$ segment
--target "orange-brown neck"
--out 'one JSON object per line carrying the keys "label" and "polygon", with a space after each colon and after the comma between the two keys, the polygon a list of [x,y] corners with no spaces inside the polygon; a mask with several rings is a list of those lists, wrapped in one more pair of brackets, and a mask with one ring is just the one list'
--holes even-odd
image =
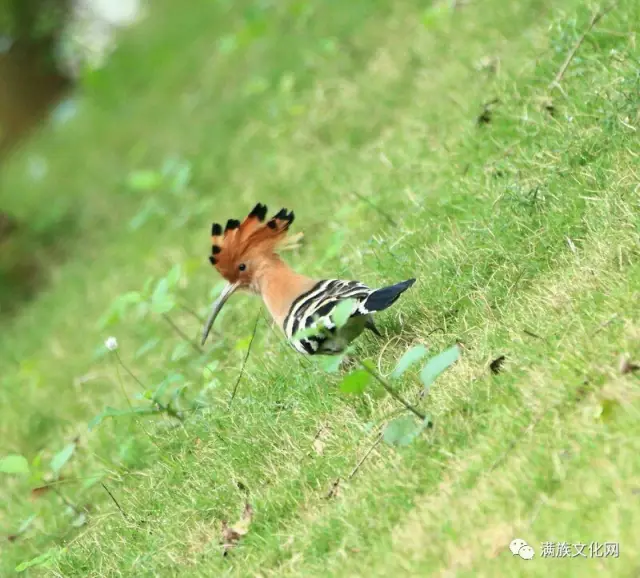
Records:
{"label": "orange-brown neck", "polygon": [[298,296],[309,290],[315,285],[316,281],[308,277],[299,274],[294,271],[275,254],[262,269],[257,277],[257,287],[271,315],[281,328],[285,318],[288,313],[293,302]]}

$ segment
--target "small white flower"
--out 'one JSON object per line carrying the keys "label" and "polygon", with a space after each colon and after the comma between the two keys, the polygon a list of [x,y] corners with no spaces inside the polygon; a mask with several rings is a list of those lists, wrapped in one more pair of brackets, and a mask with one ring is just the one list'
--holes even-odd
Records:
{"label": "small white flower", "polygon": [[114,351],[117,349],[118,345],[117,340],[115,337],[111,336],[105,340],[105,344],[106,348],[110,351]]}

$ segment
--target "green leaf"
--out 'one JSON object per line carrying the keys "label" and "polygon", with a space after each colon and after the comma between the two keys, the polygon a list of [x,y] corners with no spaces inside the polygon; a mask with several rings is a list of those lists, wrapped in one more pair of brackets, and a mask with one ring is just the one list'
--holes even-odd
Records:
{"label": "green leaf", "polygon": [[71,443],[66,446],[52,458],[50,465],[51,470],[57,477],[59,473],[64,466],[69,460],[72,456],[76,448],[76,443]]}
{"label": "green leaf", "polygon": [[219,365],[219,360],[213,360],[205,365],[202,372],[203,378],[207,380],[211,379],[211,376],[214,375]]}
{"label": "green leaf", "polygon": [[181,397],[183,396],[185,391],[189,386],[190,385],[185,383],[180,385],[172,392],[169,404],[172,405]]}
{"label": "green leaf", "polygon": [[230,34],[225,36],[224,36],[218,40],[218,49],[220,53],[226,55],[231,53],[237,49],[238,43],[238,37],[234,34]]}
{"label": "green leaf", "polygon": [[22,572],[27,569],[36,566],[40,566],[44,565],[53,560],[60,554],[65,552],[66,548],[53,547],[49,549],[49,550],[30,560],[22,563],[15,567],[15,572]]}
{"label": "green leaf", "polygon": [[88,477],[82,482],[81,487],[84,490],[88,489],[92,487],[103,479],[105,475],[104,473],[97,473],[92,476]]}
{"label": "green leaf", "polygon": [[406,351],[400,359],[391,375],[392,378],[398,378],[410,367],[422,359],[427,353],[427,348],[423,345],[417,345]]}
{"label": "green leaf", "polygon": [[189,356],[191,349],[189,345],[186,342],[182,341],[177,343],[171,355],[171,361],[175,362],[183,359]]}
{"label": "green leaf", "polygon": [[344,358],[343,354],[338,355],[320,356],[319,363],[323,370],[329,373],[335,373],[339,368]]}
{"label": "green leaf", "polygon": [[17,530],[16,529],[15,535],[19,536],[25,533],[29,528],[37,517],[37,514],[33,514],[27,518],[22,522]]}
{"label": "green leaf", "polygon": [[123,410],[118,410],[109,406],[100,414],[96,416],[89,422],[88,427],[90,431],[102,423],[103,420],[107,418],[112,418],[132,415],[136,414],[141,415],[159,413],[154,407],[144,406],[139,406],[131,409]]}
{"label": "green leaf", "polygon": [[159,188],[162,183],[162,176],[159,172],[152,170],[137,170],[130,173],[127,179],[127,186],[134,191],[150,191]]}
{"label": "green leaf", "polygon": [[291,341],[298,341],[310,337],[322,334],[325,329],[321,324],[320,324],[306,328],[304,328],[298,331],[292,336]]}
{"label": "green leaf", "polygon": [[183,273],[181,264],[177,262],[171,269],[168,273],[166,277],[168,285],[171,287],[175,285],[179,282],[181,278]]}
{"label": "green leaf", "polygon": [[29,474],[30,470],[28,462],[24,456],[20,455],[8,455],[0,460],[0,472],[11,474]]}
{"label": "green leaf", "polygon": [[135,353],[133,357],[137,359],[142,357],[155,348],[159,344],[161,340],[158,338],[148,339]]}
{"label": "green leaf", "polygon": [[354,299],[346,299],[339,302],[332,312],[331,317],[337,328],[343,327],[347,322],[351,316],[356,302]]}
{"label": "green leaf", "polygon": [[236,341],[234,348],[238,351],[247,351],[251,343],[253,336],[249,335],[245,337]]}
{"label": "green leaf", "polygon": [[443,0],[433,4],[423,12],[422,23],[424,27],[430,30],[438,27],[444,25],[444,20],[452,14],[451,2]]}
{"label": "green leaf", "polygon": [[408,416],[401,416],[391,421],[386,427],[383,433],[383,440],[390,445],[403,446],[409,445],[430,423],[429,416],[422,421],[417,423],[414,417]]}
{"label": "green leaf", "polygon": [[162,172],[164,179],[170,182],[170,191],[175,194],[182,192],[187,186],[191,180],[191,167],[188,162],[178,159],[173,158],[171,159],[167,159],[163,165]]}
{"label": "green leaf", "polygon": [[435,379],[444,371],[459,359],[460,354],[458,346],[456,345],[433,357],[429,360],[420,373],[420,378],[424,386],[427,391]]}
{"label": "green leaf", "polygon": [[157,284],[151,298],[151,308],[154,313],[159,314],[168,313],[174,307],[175,303],[173,298],[169,293],[169,284],[167,278],[163,278]]}
{"label": "green leaf", "polygon": [[131,291],[118,296],[112,303],[108,311],[98,320],[98,329],[104,329],[121,319],[125,314],[129,306],[129,305],[141,302],[142,298],[141,294],[135,291]]}
{"label": "green leaf", "polygon": [[346,375],[342,380],[339,387],[341,392],[352,394],[361,394],[365,390],[371,379],[371,375],[365,370],[357,370]]}
{"label": "green leaf", "polygon": [[161,397],[170,385],[177,383],[184,383],[185,379],[183,375],[176,373],[172,373],[163,380],[158,387],[155,392],[153,396],[153,401],[159,402]]}
{"label": "green leaf", "polygon": [[129,229],[134,231],[140,228],[153,216],[158,212],[156,204],[151,202],[147,202],[133,217],[129,222]]}

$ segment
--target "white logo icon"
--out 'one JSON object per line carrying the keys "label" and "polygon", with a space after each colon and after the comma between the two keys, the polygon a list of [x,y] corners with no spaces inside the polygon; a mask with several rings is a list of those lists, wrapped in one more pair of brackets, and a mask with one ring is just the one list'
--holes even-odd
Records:
{"label": "white logo icon", "polygon": [[535,553],[533,548],[527,544],[527,542],[521,539],[515,539],[510,543],[509,548],[513,555],[519,555],[522,559],[527,560],[531,560],[534,556]]}

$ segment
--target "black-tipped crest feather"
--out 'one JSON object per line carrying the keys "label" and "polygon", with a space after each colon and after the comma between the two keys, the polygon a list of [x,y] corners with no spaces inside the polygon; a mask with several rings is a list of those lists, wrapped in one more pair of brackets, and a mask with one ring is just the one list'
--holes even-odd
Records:
{"label": "black-tipped crest feather", "polygon": [[260,203],[258,203],[252,210],[249,214],[249,217],[256,217],[261,222],[265,221],[267,210],[267,206]]}
{"label": "black-tipped crest feather", "polygon": [[225,229],[225,233],[230,230],[232,230],[237,229],[240,225],[240,221],[235,219],[229,219],[226,224]]}

